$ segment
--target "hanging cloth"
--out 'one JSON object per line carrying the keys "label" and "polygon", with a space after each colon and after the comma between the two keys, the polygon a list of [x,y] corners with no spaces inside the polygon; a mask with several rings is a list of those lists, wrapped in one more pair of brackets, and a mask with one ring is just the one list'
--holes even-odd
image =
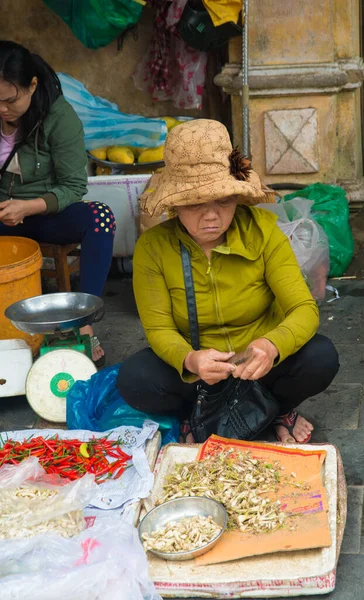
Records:
{"label": "hanging cloth", "polygon": [[173,0],[152,0],[152,4],[154,11],[154,20],[153,33],[150,50],[150,61],[149,66],[156,90],[163,91],[167,89],[169,84],[169,80],[171,73],[171,35],[167,25],[167,19],[169,10]]}
{"label": "hanging cloth", "polygon": [[203,0],[203,3],[206,9],[209,13],[215,27],[222,25],[226,23],[231,22],[237,24],[239,19],[239,15],[242,9],[242,0]]}
{"label": "hanging cloth", "polygon": [[204,88],[206,72],[207,54],[190,47],[185,42],[177,33],[176,29],[188,0],[146,0],[153,9],[153,34],[147,53],[137,67],[133,77],[134,83],[137,89],[150,92],[154,101],[172,100],[177,108],[188,109],[200,109],[202,105],[202,97]]}

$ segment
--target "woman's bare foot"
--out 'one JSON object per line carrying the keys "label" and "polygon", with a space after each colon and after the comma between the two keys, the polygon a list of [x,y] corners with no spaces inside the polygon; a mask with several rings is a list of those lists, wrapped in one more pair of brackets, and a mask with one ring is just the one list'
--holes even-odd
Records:
{"label": "woman's bare foot", "polygon": [[189,421],[185,420],[181,422],[180,427],[180,434],[179,443],[182,444],[190,444],[195,443],[195,441],[191,431]]}
{"label": "woman's bare foot", "polygon": [[[101,346],[102,345],[98,345],[92,349],[92,359],[95,363],[97,361],[104,356],[104,351]],[[92,326],[88,325],[85,326],[81,328],[80,327],[80,331],[81,335],[89,335],[91,338],[94,334],[94,332]]]}
{"label": "woman's bare foot", "polygon": [[303,443],[308,440],[314,428],[313,425],[300,415],[298,415],[292,431],[293,437],[285,426],[280,424],[275,424],[274,426],[278,439],[283,443]]}
{"label": "woman's bare foot", "polygon": [[194,437],[193,437],[192,433],[189,433],[185,436],[187,437],[181,436],[180,437],[179,443],[182,444],[191,444],[195,443]]}

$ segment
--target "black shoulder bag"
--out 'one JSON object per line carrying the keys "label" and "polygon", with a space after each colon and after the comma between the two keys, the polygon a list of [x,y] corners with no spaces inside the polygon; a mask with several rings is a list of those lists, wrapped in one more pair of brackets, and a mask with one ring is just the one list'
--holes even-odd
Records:
{"label": "black shoulder bag", "polygon": [[[191,431],[196,442],[203,443],[212,434],[216,434],[225,438],[251,440],[255,438],[270,425],[278,412],[279,406],[275,398],[266,387],[257,381],[253,381],[236,379],[231,376],[223,384],[222,390],[215,394],[210,394],[204,388],[204,381],[199,382],[197,388],[197,400],[192,412],[190,423]],[[200,350],[197,312],[191,263],[189,252],[184,245],[180,242],[181,255],[183,270],[192,346],[194,350]]]}

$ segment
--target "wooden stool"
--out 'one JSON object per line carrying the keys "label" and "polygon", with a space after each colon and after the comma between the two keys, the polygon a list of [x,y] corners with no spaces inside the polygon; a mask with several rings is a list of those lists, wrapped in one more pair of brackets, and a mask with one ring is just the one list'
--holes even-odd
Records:
{"label": "wooden stool", "polygon": [[[41,273],[46,279],[51,278],[56,278],[59,292],[71,292],[70,274],[79,270],[79,262],[80,251],[78,248],[79,244],[57,245],[56,244],[40,243],[40,247],[43,257],[54,259],[55,265],[55,269],[42,269]],[[68,256],[75,256],[79,257],[69,265],[67,259]]]}

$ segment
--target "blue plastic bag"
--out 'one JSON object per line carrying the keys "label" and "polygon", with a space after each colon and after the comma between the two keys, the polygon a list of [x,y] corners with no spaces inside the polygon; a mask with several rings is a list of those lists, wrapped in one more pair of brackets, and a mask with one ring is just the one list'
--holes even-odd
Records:
{"label": "blue plastic bag", "polygon": [[153,415],[138,411],[129,406],[120,396],[116,387],[116,378],[120,368],[120,364],[104,369],[95,374],[87,381],[76,381],[67,395],[67,423],[68,429],[85,429],[93,431],[105,431],[120,426],[130,426],[141,427],[147,418],[159,423],[159,429],[162,435],[162,445],[178,441],[180,424],[177,418]]}
{"label": "blue plastic bag", "polygon": [[84,128],[86,149],[90,150],[107,146],[116,145],[150,148],[161,146],[165,143],[167,128],[165,121],[161,119],[150,119],[138,115],[119,113],[117,105],[103,98],[91,94],[82,83],[70,76],[62,73],[58,73],[65,99],[71,104],[82,122]]}

